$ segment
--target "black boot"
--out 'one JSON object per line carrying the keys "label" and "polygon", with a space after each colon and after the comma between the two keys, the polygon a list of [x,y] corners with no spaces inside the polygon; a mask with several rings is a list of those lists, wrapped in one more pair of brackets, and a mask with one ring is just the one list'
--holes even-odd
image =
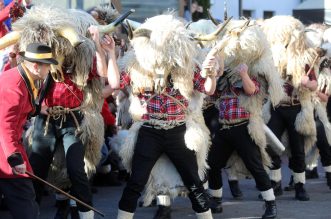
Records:
{"label": "black boot", "polygon": [[293,191],[294,189],[294,184],[293,175],[291,175],[291,176],[288,186],[287,186],[283,189],[286,191]]}
{"label": "black boot", "polygon": [[160,205],[159,204],[158,209],[154,217],[152,218],[155,219],[171,219],[171,208],[170,206],[166,206]]}
{"label": "black boot", "polygon": [[277,209],[275,200],[271,201],[265,201],[265,208],[266,208],[264,213],[262,217],[262,219],[273,219],[277,217]]}
{"label": "black boot", "polygon": [[319,178],[318,171],[317,172],[317,167],[315,167],[311,170],[307,169],[305,171],[306,179],[315,179]]}
{"label": "black boot", "polygon": [[295,199],[302,201],[308,201],[310,199],[304,187],[304,184],[302,183],[296,183],[295,186]]}
{"label": "black boot", "polygon": [[233,198],[238,199],[242,199],[243,194],[239,187],[238,180],[230,180],[228,181],[231,193],[233,197]]}
{"label": "black boot", "polygon": [[326,172],[327,185],[328,185],[331,190],[331,172]]}
{"label": "black boot", "polygon": [[271,184],[274,191],[274,195],[277,196],[279,196],[283,194],[282,186],[281,185],[281,181],[278,182],[271,180]]}
{"label": "black boot", "polygon": [[70,207],[68,201],[69,200],[57,200],[56,202],[57,210],[56,214],[54,218],[55,219],[67,219],[68,215],[69,215]]}
{"label": "black boot", "polygon": [[223,210],[222,205],[222,198],[212,197],[210,197],[209,200],[209,206],[213,214],[214,213],[222,213]]}

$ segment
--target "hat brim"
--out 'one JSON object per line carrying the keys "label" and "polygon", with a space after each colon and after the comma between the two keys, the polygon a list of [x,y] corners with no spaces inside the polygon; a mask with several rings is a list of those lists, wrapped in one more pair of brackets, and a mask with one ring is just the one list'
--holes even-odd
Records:
{"label": "hat brim", "polygon": [[58,65],[58,61],[57,60],[53,58],[45,59],[37,59],[26,57],[25,56],[25,52],[19,52],[19,54],[23,59],[31,62],[35,62],[49,64]]}

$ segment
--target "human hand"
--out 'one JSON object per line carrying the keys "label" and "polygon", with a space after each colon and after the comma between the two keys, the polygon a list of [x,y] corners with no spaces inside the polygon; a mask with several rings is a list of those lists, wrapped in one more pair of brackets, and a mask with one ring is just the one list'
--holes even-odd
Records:
{"label": "human hand", "polygon": [[113,38],[114,37],[108,36],[110,35],[105,34],[101,42],[101,45],[103,49],[109,53],[115,53],[115,42]]}
{"label": "human hand", "polygon": [[242,63],[240,64],[234,68],[234,71],[239,73],[240,76],[243,77],[247,75],[248,73],[248,66],[246,64]]}
{"label": "human hand", "polygon": [[92,39],[96,44],[98,48],[100,45],[100,34],[98,29],[97,26],[93,25],[89,27],[88,30],[90,32]]}
{"label": "human hand", "polygon": [[40,113],[44,115],[48,115],[48,106],[44,105],[42,105],[41,108]]}
{"label": "human hand", "polygon": [[303,75],[305,76],[302,76],[301,80],[301,84],[306,87],[309,81],[309,77],[307,75]]}
{"label": "human hand", "polygon": [[25,174],[26,170],[26,165],[24,164],[19,164],[21,165],[17,165],[12,168],[13,173],[16,175]]}

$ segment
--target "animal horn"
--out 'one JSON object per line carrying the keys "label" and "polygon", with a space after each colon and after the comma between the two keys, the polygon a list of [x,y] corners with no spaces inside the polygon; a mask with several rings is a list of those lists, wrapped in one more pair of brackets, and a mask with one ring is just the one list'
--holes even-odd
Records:
{"label": "animal horn", "polygon": [[209,19],[217,26],[221,23],[217,21],[211,14],[210,10],[207,10],[208,16]]}
{"label": "animal horn", "polygon": [[230,18],[223,23],[223,25],[222,25],[215,30],[214,32],[207,35],[198,36],[194,38],[195,40],[202,41],[210,41],[215,40],[217,36],[226,26],[232,18],[231,16]]}
{"label": "animal horn", "polygon": [[59,30],[59,35],[65,38],[70,41],[71,45],[74,47],[75,47],[82,43],[83,41],[79,35],[73,28],[69,27],[64,27]]}
{"label": "animal horn", "polygon": [[0,49],[3,49],[18,42],[20,38],[20,32],[18,31],[14,31],[10,32],[4,36],[0,39]]}
{"label": "animal horn", "polygon": [[131,13],[135,12],[135,10],[133,9],[131,9],[119,17],[114,21],[110,24],[106,25],[98,25],[99,32],[102,33],[109,33],[114,32],[114,31],[116,27],[117,26],[125,20]]}

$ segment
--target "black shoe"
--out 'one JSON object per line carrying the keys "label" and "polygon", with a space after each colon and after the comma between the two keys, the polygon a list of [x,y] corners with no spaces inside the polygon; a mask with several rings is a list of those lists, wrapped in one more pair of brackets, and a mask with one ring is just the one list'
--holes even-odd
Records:
{"label": "black shoe", "polygon": [[304,184],[302,183],[296,183],[295,186],[295,199],[302,201],[308,201],[310,199],[305,189],[304,188]]}
{"label": "black shoe", "polygon": [[271,201],[265,201],[265,208],[266,208],[264,213],[262,217],[262,219],[273,219],[277,217],[277,209],[275,200]]}
{"label": "black shoe", "polygon": [[315,167],[311,170],[307,169],[305,171],[306,179],[315,179],[319,178],[318,171],[317,172],[317,167]]}
{"label": "black shoe", "polygon": [[274,191],[274,195],[277,196],[279,196],[283,194],[282,186],[281,185],[281,181],[278,182],[271,180],[271,184]]}
{"label": "black shoe", "polygon": [[326,172],[325,175],[326,173],[327,184],[331,190],[331,172]]}
{"label": "black shoe", "polygon": [[228,181],[231,193],[233,197],[233,198],[238,199],[242,199],[243,195],[243,194],[239,187],[238,180],[232,180],[230,181],[230,180]]}
{"label": "black shoe", "polygon": [[156,213],[153,218],[154,219],[171,219],[171,207],[169,206],[164,206],[160,205],[159,204],[158,209]]}
{"label": "black shoe", "polygon": [[68,200],[57,200],[56,202],[57,210],[56,214],[54,218],[55,219],[67,219],[67,218],[69,214],[70,208]]}
{"label": "black shoe", "polygon": [[293,175],[291,175],[290,181],[288,185],[289,186],[287,186],[283,189],[286,191],[292,191],[296,188],[294,188],[294,184]]}
{"label": "black shoe", "polygon": [[209,206],[211,210],[212,213],[222,213],[223,210],[222,205],[222,198],[212,197],[210,197],[209,200]]}
{"label": "black shoe", "polygon": [[80,219],[79,212],[78,213],[78,208],[76,207],[71,206],[70,209],[70,211],[71,219]]}

